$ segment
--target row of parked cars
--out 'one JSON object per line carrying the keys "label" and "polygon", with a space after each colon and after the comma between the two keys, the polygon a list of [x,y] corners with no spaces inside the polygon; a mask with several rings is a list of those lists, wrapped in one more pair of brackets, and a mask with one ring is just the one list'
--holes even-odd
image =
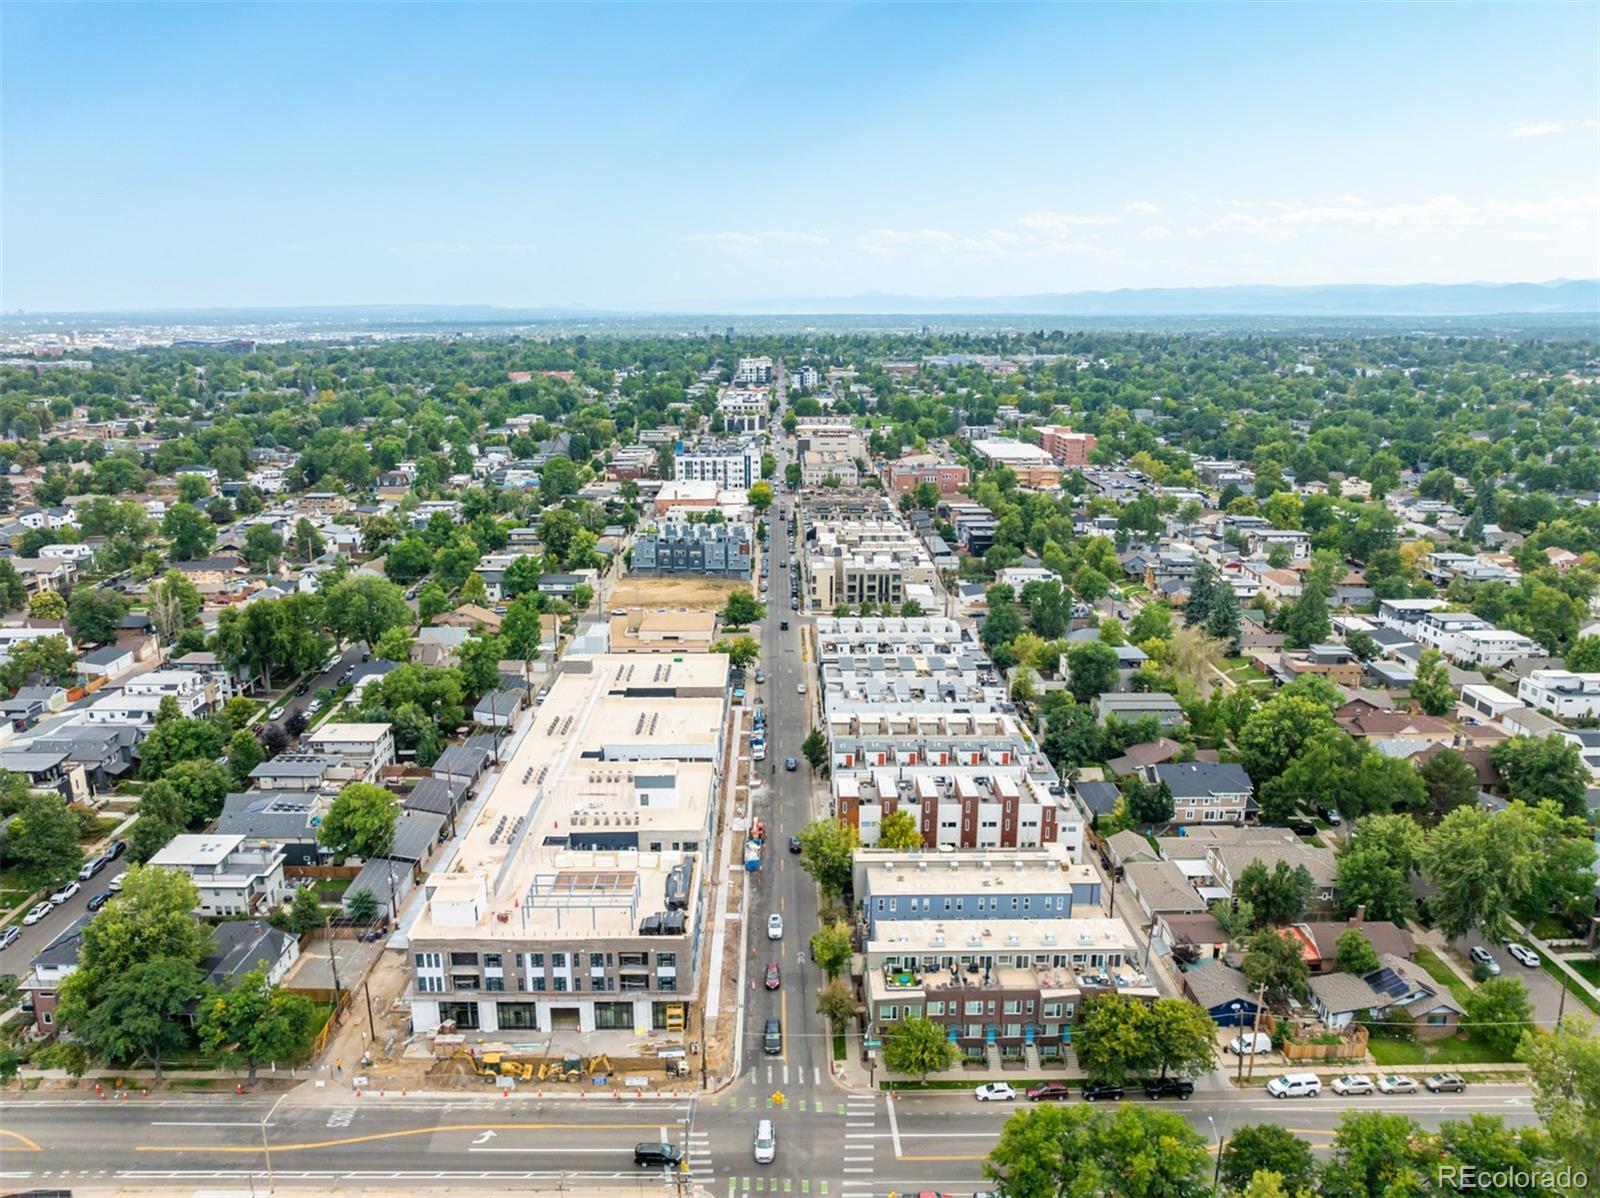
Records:
{"label": "row of parked cars", "polygon": [[[1187,1078],[1167,1077],[1147,1080],[1143,1086],[1146,1097],[1152,1099],[1175,1097],[1186,1100],[1194,1093],[1194,1083]],[[1061,1101],[1071,1097],[1068,1083],[1051,1081],[1035,1084],[1020,1093],[1029,1101]],[[1121,1101],[1125,1096],[1125,1087],[1119,1083],[1085,1083],[1079,1088],[1084,1101]],[[1014,1101],[1020,1094],[1010,1083],[992,1082],[977,1086],[974,1091],[976,1099],[981,1102],[1000,1101]]]}
{"label": "row of parked cars", "polygon": [[[82,890],[82,883],[89,881],[126,852],[127,841],[117,840],[111,843],[103,854],[89,860],[80,869],[77,878],[62,885],[46,899],[29,910],[21,921],[24,926],[34,926],[57,908],[64,905]],[[110,885],[110,889],[94,896],[88,904],[89,910],[96,911],[121,888],[120,874]],[[0,935],[0,950],[7,948],[20,937],[20,928],[14,927]]]}
{"label": "row of parked cars", "polygon": [[[1343,1075],[1333,1080],[1331,1090],[1342,1096],[1373,1094],[1396,1095],[1413,1094],[1419,1091],[1419,1082],[1414,1078],[1402,1075],[1385,1075],[1374,1082],[1368,1075]],[[1269,1080],[1267,1092],[1275,1098],[1314,1097],[1321,1093],[1321,1079],[1313,1072],[1285,1074]],[[1466,1089],[1466,1082],[1461,1076],[1449,1073],[1439,1073],[1422,1080],[1420,1087],[1432,1093],[1461,1093]]]}

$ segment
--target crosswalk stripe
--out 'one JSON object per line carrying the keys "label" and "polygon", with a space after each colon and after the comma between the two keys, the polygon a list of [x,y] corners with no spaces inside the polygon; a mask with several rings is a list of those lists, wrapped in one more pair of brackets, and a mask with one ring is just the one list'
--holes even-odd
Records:
{"label": "crosswalk stripe", "polygon": [[820,1086],[820,1066],[813,1066],[814,1080],[814,1085]]}
{"label": "crosswalk stripe", "polygon": [[727,1194],[729,1198],[735,1198],[736,1190],[736,1179],[731,1176],[728,1179]]}
{"label": "crosswalk stripe", "polygon": [[848,1174],[870,1174],[874,1172],[873,1167],[844,1167],[841,1172]]}
{"label": "crosswalk stripe", "polygon": [[788,1193],[792,1192],[792,1179],[786,1178],[783,1181],[783,1192]]}

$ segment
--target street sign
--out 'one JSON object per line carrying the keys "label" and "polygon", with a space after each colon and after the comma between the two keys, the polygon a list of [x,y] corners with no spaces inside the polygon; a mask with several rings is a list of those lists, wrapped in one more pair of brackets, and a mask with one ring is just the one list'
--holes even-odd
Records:
{"label": "street sign", "polygon": [[882,1044],[880,1040],[872,1039],[867,1039],[863,1041],[863,1046],[868,1049],[877,1049],[882,1047]]}

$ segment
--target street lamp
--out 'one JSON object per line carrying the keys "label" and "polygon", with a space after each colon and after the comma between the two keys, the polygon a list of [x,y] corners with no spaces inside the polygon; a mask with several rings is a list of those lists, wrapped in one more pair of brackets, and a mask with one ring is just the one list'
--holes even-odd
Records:
{"label": "street lamp", "polygon": [[1206,1117],[1211,1128],[1212,1139],[1216,1146],[1216,1162],[1214,1167],[1213,1188],[1214,1195],[1220,1195],[1220,1176],[1221,1160],[1224,1146],[1224,1142],[1219,1139],[1214,1118],[1208,1113]]}
{"label": "street lamp", "polygon": [[269,1194],[275,1193],[275,1181],[271,1162],[267,1131],[267,1127],[279,1104],[288,1096],[288,1092],[284,1092],[263,1117],[261,1123],[261,1134],[269,1187]]}

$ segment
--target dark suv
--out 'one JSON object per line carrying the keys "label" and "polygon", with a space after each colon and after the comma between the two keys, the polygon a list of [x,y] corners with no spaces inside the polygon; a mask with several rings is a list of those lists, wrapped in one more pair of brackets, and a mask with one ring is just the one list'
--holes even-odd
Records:
{"label": "dark suv", "polygon": [[764,1052],[769,1055],[780,1055],[782,1051],[782,1031],[780,1019],[774,1018],[768,1018],[765,1024],[763,1046]]}
{"label": "dark suv", "polygon": [[1082,1088],[1081,1093],[1084,1101],[1121,1101],[1124,1097],[1125,1093],[1123,1085],[1112,1083],[1086,1083]]}
{"label": "dark suv", "polygon": [[642,1142],[636,1144],[634,1150],[634,1164],[640,1168],[659,1167],[677,1168],[680,1164],[682,1159],[681,1150],[675,1145],[663,1142]]}
{"label": "dark suv", "polygon": [[1167,1077],[1165,1078],[1147,1080],[1144,1086],[1144,1091],[1148,1099],[1157,1099],[1165,1097],[1175,1097],[1187,1100],[1193,1093],[1195,1088],[1192,1081],[1184,1078]]}

